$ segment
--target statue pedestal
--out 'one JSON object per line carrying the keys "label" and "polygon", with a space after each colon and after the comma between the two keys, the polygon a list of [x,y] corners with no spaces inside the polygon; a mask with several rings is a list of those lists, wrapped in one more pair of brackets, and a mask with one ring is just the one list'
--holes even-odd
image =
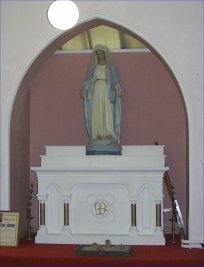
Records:
{"label": "statue pedestal", "polygon": [[78,146],[61,147],[57,146],[46,146],[46,155],[41,156],[41,167],[30,168],[36,172],[38,180],[39,220],[39,229],[35,241],[37,243],[80,244],[91,244],[93,243],[104,244],[107,239],[114,245],[164,245],[165,241],[163,233],[163,174],[168,168],[165,167],[165,157],[163,154],[163,146],[122,146],[122,156],[108,155],[92,155],[86,156],[86,147]]}
{"label": "statue pedestal", "polygon": [[97,139],[92,141],[91,142],[86,148],[86,155],[121,155],[122,153],[122,148],[120,144],[119,144],[114,140],[110,137],[110,138]]}

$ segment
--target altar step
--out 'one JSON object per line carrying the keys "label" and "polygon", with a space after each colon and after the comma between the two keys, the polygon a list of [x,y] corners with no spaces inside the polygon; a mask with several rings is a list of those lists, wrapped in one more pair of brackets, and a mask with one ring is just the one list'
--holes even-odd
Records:
{"label": "altar step", "polygon": [[165,155],[163,154],[164,146],[153,146],[122,146],[122,155],[86,155],[86,146],[46,146],[46,155],[41,155],[41,166],[47,168],[51,167],[60,168],[86,168],[87,166],[90,168],[97,168],[103,169],[104,167],[110,169],[120,169],[120,166],[124,166],[128,169],[141,169],[139,168],[154,169],[163,168],[165,164]]}

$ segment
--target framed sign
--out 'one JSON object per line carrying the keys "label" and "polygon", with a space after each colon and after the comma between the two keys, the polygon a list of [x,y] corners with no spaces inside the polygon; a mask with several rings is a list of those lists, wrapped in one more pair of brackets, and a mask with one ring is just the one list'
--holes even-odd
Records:
{"label": "framed sign", "polygon": [[0,212],[0,246],[18,246],[19,238],[19,212],[1,211]]}

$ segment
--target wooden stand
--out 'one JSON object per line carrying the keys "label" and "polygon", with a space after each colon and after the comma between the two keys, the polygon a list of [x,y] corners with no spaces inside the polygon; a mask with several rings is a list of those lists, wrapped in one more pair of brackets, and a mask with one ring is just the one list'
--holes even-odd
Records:
{"label": "wooden stand", "polygon": [[166,185],[171,201],[172,205],[172,216],[171,220],[172,224],[172,243],[175,243],[175,223],[178,223],[178,225],[181,231],[182,235],[185,235],[185,228],[181,212],[177,201],[175,198],[175,193],[174,188],[171,182],[168,172],[166,171],[164,174],[164,181]]}
{"label": "wooden stand", "polygon": [[[168,171],[165,171],[164,176],[163,178],[169,195],[172,205],[172,216],[170,220],[171,220],[172,224],[172,243],[175,243],[175,223],[178,223],[179,227],[181,230],[181,234],[184,235],[185,235],[185,228],[181,212],[179,207],[178,202],[175,197],[175,195],[174,186],[173,186],[169,176]],[[155,145],[159,145],[158,142],[155,142]]]}

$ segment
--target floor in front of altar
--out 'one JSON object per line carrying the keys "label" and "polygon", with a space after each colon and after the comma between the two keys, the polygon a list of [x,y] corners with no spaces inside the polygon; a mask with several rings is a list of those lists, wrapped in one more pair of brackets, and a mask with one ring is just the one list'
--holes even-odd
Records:
{"label": "floor in front of altar", "polygon": [[132,250],[131,254],[128,256],[87,256],[76,256],[76,250],[79,245],[43,244],[35,244],[34,239],[30,241],[24,239],[20,240],[18,247],[0,247],[0,266],[59,266],[81,266],[87,266],[91,267],[95,266],[99,267],[110,266],[126,266],[124,267],[133,266],[204,266],[204,256],[203,249],[197,249],[181,248],[180,244],[180,240],[178,236],[176,238],[176,243],[172,243],[171,235],[166,235],[166,246],[131,246]]}

